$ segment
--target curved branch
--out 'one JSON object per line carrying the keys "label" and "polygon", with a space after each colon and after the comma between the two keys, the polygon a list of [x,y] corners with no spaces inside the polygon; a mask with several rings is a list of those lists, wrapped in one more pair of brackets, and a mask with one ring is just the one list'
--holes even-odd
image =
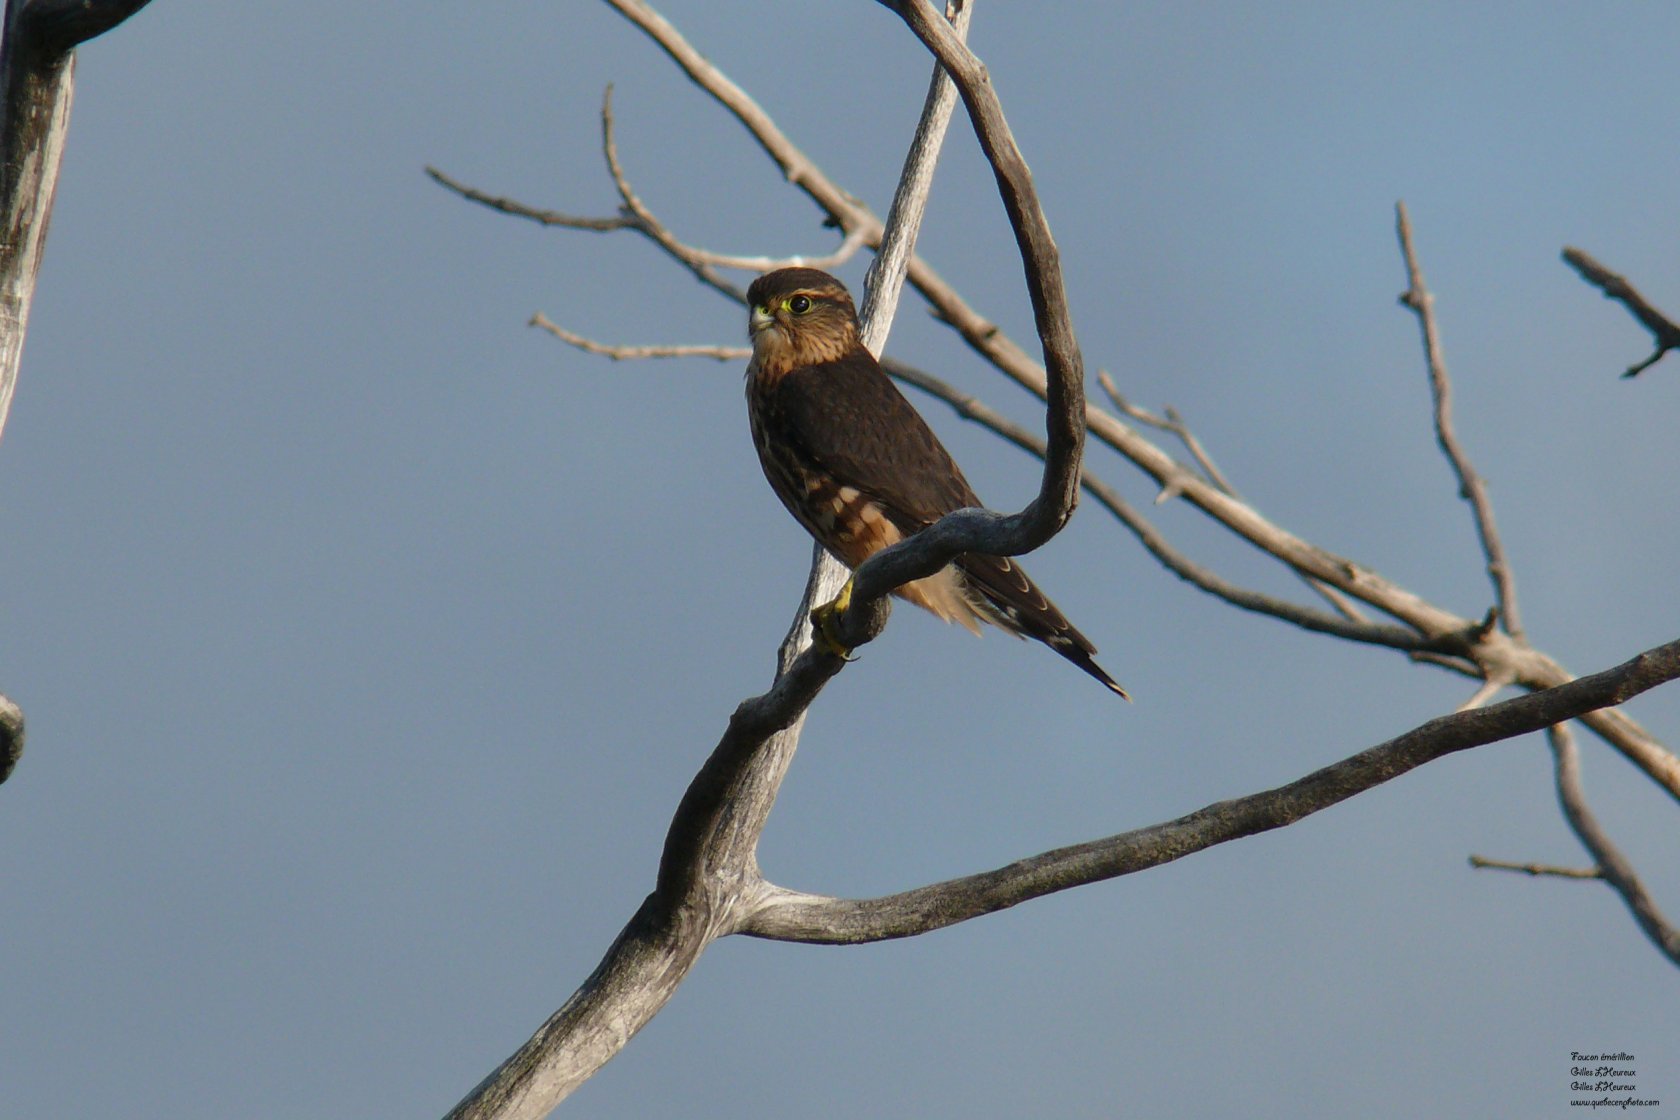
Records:
{"label": "curved branch", "polygon": [[992,169],[1019,248],[1048,374],[1046,468],[1039,495],[1023,514],[1020,532],[1025,552],[1045,542],[1065,524],[1077,502],[1081,456],[1085,434],[1084,363],[1074,334],[1057,248],[1038,197],[1034,180],[1008,125],[986,69],[927,0],[881,0],[899,14],[953,77]]}
{"label": "curved branch", "polygon": [[1680,966],[1680,931],[1667,921],[1648,893],[1629,860],[1609,838],[1590,810],[1580,783],[1578,752],[1568,725],[1558,724],[1548,729],[1548,738],[1554,757],[1554,777],[1561,807],[1569,825],[1595,862],[1599,874],[1618,894],[1631,912],[1636,923],[1657,948],[1675,964]]}
{"label": "curved branch", "polygon": [[550,226],[595,232],[609,232],[624,229],[640,230],[637,219],[622,214],[601,218],[578,216],[555,210],[534,207],[508,197],[494,195],[461,182],[434,166],[428,165],[423,168],[426,175],[441,186],[462,198],[498,212],[527,219],[543,226]]}
{"label": "curved branch", "polygon": [[1158,866],[1222,843],[1282,827],[1446,755],[1545,728],[1595,709],[1614,705],[1680,676],[1680,639],[1600,673],[1494,705],[1436,718],[1399,736],[1279,788],[1215,804],[1175,820],[1096,841],[1050,851],[995,870],[876,899],[844,900],[806,894],[767,884],[736,930],[755,937],[821,943],[857,943],[916,935],[1019,904],[1036,897]]}
{"label": "curved branch", "polygon": [[965,551],[1010,557],[1036,549],[1061,530],[1077,505],[1085,431],[1084,365],[1072,327],[1059,256],[1031,174],[1008,125],[985,67],[927,0],[881,1],[898,13],[936,57],[955,83],[995,177],[1018,246],[1047,369],[1046,450],[1039,494],[1020,512],[1006,516],[979,509],[958,510],[899,544],[874,555],[854,571],[851,607],[836,620],[841,639],[852,648],[871,637],[863,621],[875,602],[898,586],[933,574]]}
{"label": "curved branch", "polygon": [[43,49],[50,54],[62,55],[79,45],[117,26],[146,5],[150,0],[26,0],[21,15],[21,28],[29,35],[37,37]]}

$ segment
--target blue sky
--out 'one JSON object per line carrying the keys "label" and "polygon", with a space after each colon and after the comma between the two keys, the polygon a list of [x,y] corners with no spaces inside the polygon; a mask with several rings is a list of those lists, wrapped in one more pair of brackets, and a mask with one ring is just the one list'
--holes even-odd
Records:
{"label": "blue sky", "polygon": [[[738,701],[763,689],[802,588],[809,545],[758,474],[735,364],[613,364],[524,327],[533,310],[608,342],[740,342],[744,317],[630,237],[547,231],[457,201],[422,176],[424,164],[537,205],[604,215],[615,202],[597,150],[601,89],[614,82],[621,155],[643,198],[687,240],[733,253],[824,253],[834,238],[733,124],[603,4],[233,5],[164,0],[82,51],[73,124],[17,397],[0,450],[0,685],[30,716],[29,753],[0,795],[0,1087],[8,1114],[193,1118],[441,1115],[571,993],[649,888],[669,812]],[[1459,431],[1491,485],[1534,643],[1581,672],[1677,636],[1674,435],[1680,366],[1618,382],[1649,338],[1557,260],[1580,244],[1680,314],[1677,10],[1668,5],[981,5],[973,27],[1058,234],[1084,353],[1142,404],[1180,408],[1245,495],[1276,521],[1469,616],[1490,602],[1468,517],[1430,434],[1426,385],[1393,233],[1393,203],[1407,200],[1456,381]],[[1572,1048],[1634,1052],[1642,1095],[1680,1102],[1675,977],[1603,886],[1471,872],[1466,855],[1584,863],[1555,806],[1544,742],[1527,738],[1444,760],[1291,828],[904,943],[846,949],[721,942],[652,1025],[573,1099],[591,1117],[1565,1115]],[[1128,707],[1039,647],[949,629],[906,609],[819,700],[760,854],[771,878],[823,894],[880,894],[1144,824],[1286,781],[1453,708],[1470,692],[1460,678],[1232,612],[1164,574],[1092,503],[1028,565],[1138,700]],[[884,213],[930,70],[921,48],[878,6],[683,2],[663,9],[837,180]],[[1032,324],[1006,223],[965,121],[954,124],[921,249],[974,303],[1027,345]],[[1680,913],[1673,804],[1595,741],[1582,740],[1588,796],[1671,914]],[[887,349],[1034,423],[1034,407],[908,300]],[[1037,465],[926,401],[922,406],[984,497],[1012,510],[1036,490]],[[1173,503],[1153,511],[1177,544],[1234,578],[1286,593],[1294,584]],[[1629,706],[1661,738],[1680,740],[1680,692],[1670,687]],[[1088,465],[1142,504],[1153,494],[1136,471],[1096,448]]]}

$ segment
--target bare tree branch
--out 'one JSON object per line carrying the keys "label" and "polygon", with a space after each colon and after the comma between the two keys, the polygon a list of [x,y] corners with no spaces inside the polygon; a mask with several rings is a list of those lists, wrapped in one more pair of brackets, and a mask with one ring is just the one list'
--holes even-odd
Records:
{"label": "bare tree branch", "polygon": [[68,125],[74,82],[74,46],[121,23],[149,0],[5,0],[4,24],[0,24],[0,433],[4,428],[15,388],[31,303],[45,242]]}
{"label": "bare tree branch", "polygon": [[1395,738],[1276,789],[1212,805],[1172,821],[1031,857],[998,869],[876,899],[844,900],[800,893],[766,883],[738,931],[769,939],[825,943],[856,943],[917,935],[1062,890],[1156,867],[1217,844],[1283,827],[1445,755],[1539,730],[1594,709],[1616,704],[1680,676],[1680,639],[1644,652],[1621,665],[1552,689],[1528,694],[1496,705],[1439,717]]}
{"label": "bare tree branch", "polygon": [[1483,706],[1504,687],[1512,682],[1497,676],[1488,676],[1478,687],[1456,710],[1463,711]]}
{"label": "bare tree branch", "polygon": [[1453,427],[1452,393],[1434,313],[1434,295],[1427,289],[1413,243],[1409,216],[1403,201],[1396,205],[1397,231],[1408,275],[1408,288],[1399,301],[1417,315],[1422,333],[1433,402],[1435,427],[1438,441],[1459,482],[1460,495],[1471,506],[1488,573],[1493,585],[1501,622],[1506,632],[1519,641],[1523,639],[1513,575],[1498,533],[1485,482],[1475,470]]}
{"label": "bare tree branch", "polygon": [[[1213,461],[1211,456],[1183,419],[1172,406],[1168,405],[1160,416],[1129,401],[1107,371],[1098,371],[1099,383],[1116,408],[1123,414],[1148,426],[1173,434],[1191,455],[1207,480],[1233,498],[1243,500],[1241,495]],[[1343,593],[1297,571],[1297,577],[1347,619],[1362,623],[1367,621],[1365,614]],[[1178,495],[1163,489],[1155,501],[1159,504]]]}
{"label": "bare tree branch", "polygon": [[625,229],[640,230],[640,225],[634,217],[621,214],[610,217],[598,218],[578,216],[548,209],[537,208],[510,198],[493,195],[470,186],[455,179],[436,167],[428,165],[424,169],[426,175],[445,188],[463,198],[498,212],[527,219],[541,225],[596,232],[608,232]]}
{"label": "bare tree branch", "polygon": [[17,379],[28,318],[46,236],[67,129],[73,89],[73,56],[46,48],[31,31],[23,15],[30,9],[26,0],[7,0],[4,26],[0,28],[0,434],[4,429]]}
{"label": "bare tree branch", "polygon": [[1573,868],[1534,863],[1522,863],[1498,860],[1472,854],[1467,861],[1472,868],[1510,871],[1536,877],[1553,877],[1586,880],[1603,879],[1602,872],[1596,868]]}
{"label": "bare tree branch", "polygon": [[1585,281],[1600,289],[1606,298],[1619,302],[1653,335],[1655,350],[1650,356],[1623,372],[1622,378],[1635,377],[1658,361],[1669,351],[1680,347],[1680,326],[1648,302],[1629,281],[1601,264],[1580,248],[1566,247],[1561,254],[1566,263],[1572,266]]}
{"label": "bare tree branch", "polygon": [[795,265],[832,269],[850,259],[863,244],[863,236],[849,232],[835,252],[821,257],[774,258],[759,256],[738,256],[715,253],[684,244],[659,220],[632,189],[618,156],[611,98],[613,88],[609,85],[605,92],[601,113],[604,155],[613,181],[622,201],[621,213],[633,220],[636,228],[675,259],[684,264],[700,280],[738,303],[745,303],[745,293],[720,275],[715,269],[722,267],[760,272]]}
{"label": "bare tree branch", "polygon": [[1111,402],[1124,415],[1145,425],[1173,435],[1191,455],[1207,480],[1227,493],[1236,496],[1236,489],[1218,468],[1202,444],[1182,418],[1169,404],[1160,416],[1133,403],[1124,395],[1111,375],[1105,370],[1098,370],[1098,382]]}
{"label": "bare tree branch", "polygon": [[1680,965],[1680,932],[1662,915],[1627,858],[1609,839],[1588,807],[1580,782],[1578,754],[1570,729],[1561,722],[1548,729],[1549,742],[1554,756],[1554,775],[1560,803],[1565,817],[1577,837],[1592,857],[1603,878],[1620,896],[1631,912],[1636,923],[1657,948],[1675,964]]}
{"label": "bare tree branch", "polygon": [[[116,26],[146,4],[149,0],[6,0],[0,24],[0,435],[4,431],[19,374],[23,346],[50,219],[68,126],[74,86],[75,46]],[[0,694],[0,783],[10,775],[23,751],[24,727],[21,708]]]}
{"label": "bare tree branch", "polygon": [[563,328],[538,311],[528,324],[543,329],[562,341],[582,351],[607,357],[615,360],[638,360],[655,358],[707,357],[722,361],[746,360],[752,354],[749,348],[709,344],[678,344],[672,345],[650,344],[625,345],[601,343]]}

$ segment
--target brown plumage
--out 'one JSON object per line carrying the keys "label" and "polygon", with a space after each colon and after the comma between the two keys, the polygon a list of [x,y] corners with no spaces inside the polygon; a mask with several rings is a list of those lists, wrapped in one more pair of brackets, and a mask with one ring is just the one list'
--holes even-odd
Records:
{"label": "brown plumage", "polygon": [[[785,506],[819,543],[850,567],[958,509],[982,505],[945,448],[860,341],[858,321],[849,293],[836,278],[813,268],[787,268],[758,277],[748,290],[753,356],[747,368],[747,396],[753,439],[768,481]],[[1010,559],[965,553],[938,574],[899,588],[896,595],[979,634],[982,621],[1045,644],[1120,695],[1127,694],[1093,659],[1095,648]]]}

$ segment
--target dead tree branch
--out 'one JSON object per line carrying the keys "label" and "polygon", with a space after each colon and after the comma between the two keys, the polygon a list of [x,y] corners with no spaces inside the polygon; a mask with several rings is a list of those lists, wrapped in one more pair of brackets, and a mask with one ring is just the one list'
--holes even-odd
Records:
{"label": "dead tree branch", "polygon": [[743,361],[750,357],[751,350],[743,347],[708,344],[642,344],[628,345],[601,343],[571,331],[553,322],[539,311],[530,320],[529,325],[543,329],[562,341],[584,352],[608,357],[616,361],[659,358],[707,357],[722,361]]}
{"label": "dead tree branch", "polygon": [[0,433],[4,428],[14,392],[33,293],[44,247],[68,123],[74,84],[74,47],[114,27],[145,5],[149,0],[7,0],[0,36]]}
{"label": "dead tree branch", "polygon": [[1522,863],[1492,859],[1472,854],[1468,859],[1469,866],[1478,869],[1502,870],[1524,874],[1533,877],[1553,877],[1575,879],[1603,879],[1602,872],[1595,868],[1574,868],[1534,863]]}
{"label": "dead tree branch", "polygon": [[1561,257],[1588,283],[1600,289],[1606,298],[1619,302],[1652,334],[1655,348],[1651,356],[1623,371],[1622,378],[1633,378],[1657,362],[1669,351],[1680,347],[1680,326],[1656,308],[1623,276],[1607,268],[1581,249],[1566,246]]}
{"label": "dead tree branch", "polygon": [[[68,126],[74,86],[75,46],[114,27],[144,6],[149,0],[6,0],[0,32],[0,435],[4,430],[16,387],[32,301],[45,243]],[[0,783],[12,772],[23,749],[23,713],[13,701],[0,695]]]}
{"label": "dead tree branch", "polygon": [[872,900],[845,900],[808,895],[767,884],[740,932],[771,939],[828,943],[855,943],[911,936],[1019,904],[1036,897],[1154,867],[1222,843],[1285,826],[1448,754],[1540,730],[1586,711],[1616,704],[1680,676],[1680,639],[1644,652],[1620,665],[1561,686],[1481,708],[1439,717],[1399,736],[1276,789],[1208,806],[1176,820],[1035,856],[995,870]]}
{"label": "dead tree branch", "polygon": [[1675,964],[1680,965],[1680,932],[1661,913],[1627,858],[1609,838],[1588,806],[1580,782],[1578,755],[1573,736],[1567,725],[1560,723],[1548,729],[1548,736],[1554,759],[1554,777],[1563,814],[1577,837],[1593,859],[1600,875],[1624,901],[1639,927],[1659,950]]}
{"label": "dead tree branch", "polygon": [[1460,496],[1471,505],[1476,529],[1494,591],[1499,620],[1505,631],[1520,642],[1524,636],[1519,617],[1513,574],[1498,532],[1485,481],[1475,469],[1457,436],[1453,422],[1452,391],[1434,312],[1434,296],[1426,286],[1413,242],[1409,216],[1403,201],[1396,205],[1398,235],[1408,277],[1408,287],[1399,300],[1417,316],[1421,330],[1434,408],[1433,413],[1437,440],[1458,481]]}

